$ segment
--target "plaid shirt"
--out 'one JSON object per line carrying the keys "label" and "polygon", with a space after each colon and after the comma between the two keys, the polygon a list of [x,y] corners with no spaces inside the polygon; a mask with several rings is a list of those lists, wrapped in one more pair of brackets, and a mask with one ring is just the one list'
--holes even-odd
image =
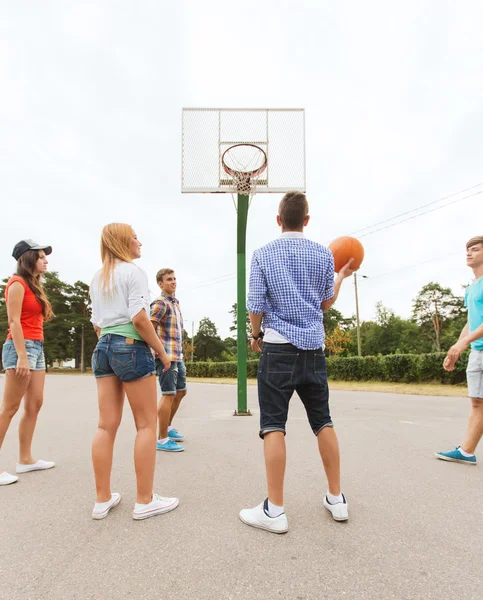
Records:
{"label": "plaid shirt", "polygon": [[263,313],[263,327],[273,329],[299,349],[308,350],[322,348],[325,336],[321,303],[334,296],[334,262],[332,254],[329,249],[305,238],[302,234],[295,232],[286,232],[278,239],[255,251],[252,258],[247,306],[249,312],[256,314]]}
{"label": "plaid shirt", "polygon": [[156,332],[162,343],[171,361],[179,361],[183,360],[183,320],[178,301],[176,298],[161,293],[160,297],[151,304],[151,312],[150,321],[155,325]]}

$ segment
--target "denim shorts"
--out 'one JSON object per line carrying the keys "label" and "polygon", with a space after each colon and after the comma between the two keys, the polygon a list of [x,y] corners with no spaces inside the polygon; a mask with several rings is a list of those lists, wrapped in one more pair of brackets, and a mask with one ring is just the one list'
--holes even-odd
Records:
{"label": "denim shorts", "polygon": [[122,382],[129,382],[144,378],[156,373],[153,355],[148,344],[143,341],[136,340],[115,334],[106,334],[98,342],[92,356],[92,370],[95,377],[100,378],[114,376],[118,377]]}
{"label": "denim shorts", "polygon": [[[41,371],[46,369],[43,347],[43,341],[29,340],[25,339],[25,344],[29,365],[31,371]],[[15,369],[17,364],[18,356],[12,339],[8,339],[4,344],[2,350],[2,364],[4,370],[11,369]]]}
{"label": "denim shorts", "polygon": [[470,398],[483,398],[483,351],[475,350],[471,350],[468,361],[467,370],[466,370],[468,389],[468,394]]}
{"label": "denim shorts", "polygon": [[298,394],[304,405],[311,428],[316,436],[323,428],[333,426],[329,409],[329,392],[328,387],[325,356],[322,348],[315,350],[301,350],[290,344],[280,344],[264,343],[258,371],[258,389],[260,412],[260,436],[262,440],[266,433],[277,431],[285,432],[286,423],[288,416],[289,403],[294,391]]}
{"label": "denim shorts", "polygon": [[178,392],[185,391],[187,387],[186,378],[186,369],[184,361],[172,361],[170,369],[163,373],[163,366],[160,360],[156,360],[156,367],[160,385],[161,391],[163,395],[174,395]]}

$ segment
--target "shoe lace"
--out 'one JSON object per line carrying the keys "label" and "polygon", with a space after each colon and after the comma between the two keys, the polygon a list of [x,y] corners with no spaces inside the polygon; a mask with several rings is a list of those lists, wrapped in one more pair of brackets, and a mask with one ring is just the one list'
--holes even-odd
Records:
{"label": "shoe lace", "polygon": [[167,502],[168,500],[168,498],[166,497],[164,497],[158,494],[153,492],[152,499],[152,501],[158,500],[157,501]]}

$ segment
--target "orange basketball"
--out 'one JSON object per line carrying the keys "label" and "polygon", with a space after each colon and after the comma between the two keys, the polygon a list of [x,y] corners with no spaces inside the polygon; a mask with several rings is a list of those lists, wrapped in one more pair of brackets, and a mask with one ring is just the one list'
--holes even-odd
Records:
{"label": "orange basketball", "polygon": [[364,256],[364,249],[359,240],[349,236],[343,236],[336,239],[329,244],[329,248],[332,252],[334,257],[335,271],[337,274],[343,266],[353,257],[354,261],[351,266],[352,269],[357,270],[362,263]]}

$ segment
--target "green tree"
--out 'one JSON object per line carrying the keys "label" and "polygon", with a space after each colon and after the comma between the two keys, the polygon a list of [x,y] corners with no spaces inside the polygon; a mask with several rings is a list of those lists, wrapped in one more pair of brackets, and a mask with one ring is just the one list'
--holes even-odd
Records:
{"label": "green tree", "polygon": [[193,361],[195,348],[193,344],[193,341],[185,330],[183,328],[183,355],[186,362]]}
{"label": "green tree", "polygon": [[[251,360],[259,358],[259,353],[255,352],[251,349],[251,333],[252,331],[250,319],[248,311],[246,311],[246,317],[245,321],[246,329],[247,360]],[[232,324],[230,327],[230,331],[234,333],[234,338],[236,341],[237,335],[237,303],[234,303],[231,310],[229,312],[232,316]],[[236,342],[235,343],[235,356],[237,355]]]}
{"label": "green tree", "polygon": [[219,336],[215,324],[208,318],[206,317],[201,319],[197,333],[195,336],[194,341],[195,350],[194,355],[197,360],[203,361],[212,360],[216,361],[220,360],[224,347],[223,342]]}
{"label": "green tree", "polygon": [[419,324],[421,328],[421,332],[431,340],[436,351],[440,353],[441,349],[442,330],[444,323],[456,317],[461,316],[462,308],[461,298],[455,297],[450,288],[444,288],[439,284],[431,281],[422,288],[413,303],[413,318],[415,322]]}
{"label": "green tree", "polygon": [[44,277],[44,289],[52,305],[52,308],[55,315],[54,319],[44,324],[44,352],[47,366],[52,366],[53,362],[74,358],[74,346],[72,336],[72,315],[70,311],[69,294],[70,286],[61,280],[58,276],[57,272],[47,272]]}
{"label": "green tree", "polygon": [[73,357],[75,360],[75,367],[84,372],[87,366],[90,366],[92,353],[97,343],[97,336],[90,321],[91,317],[91,303],[89,293],[89,286],[81,281],[77,281],[71,286],[66,285],[65,291],[69,308],[71,331],[74,352]]}

